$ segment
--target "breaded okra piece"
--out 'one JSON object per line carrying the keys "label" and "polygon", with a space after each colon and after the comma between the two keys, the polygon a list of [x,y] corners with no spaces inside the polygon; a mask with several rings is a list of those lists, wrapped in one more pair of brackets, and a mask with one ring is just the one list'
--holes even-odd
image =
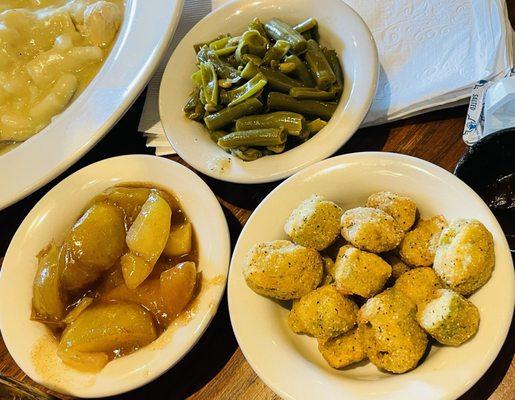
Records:
{"label": "breaded okra piece", "polygon": [[424,331],[418,324],[415,318],[416,306],[407,297],[392,289],[388,289],[380,294],[368,300],[361,308],[358,314],[358,329],[367,356],[375,366],[394,373],[403,373],[415,368],[425,352],[427,345],[427,337]]}
{"label": "breaded okra piece", "polygon": [[439,276],[450,288],[463,295],[469,295],[484,285],[489,279],[493,271],[495,260],[494,245],[492,235],[482,223],[473,219],[458,219],[442,232],[435,257],[434,266],[435,271]]}
{"label": "breaded okra piece", "polygon": [[362,342],[359,334],[357,328],[354,329],[334,338],[326,340],[318,340],[318,350],[330,366],[337,369],[340,369],[363,360],[366,356]]}
{"label": "breaded okra piece", "polygon": [[402,260],[413,267],[432,266],[434,259],[438,242],[442,231],[447,226],[447,222],[443,216],[436,216],[429,219],[421,219],[412,231],[407,232],[399,247],[399,254]]}
{"label": "breaded okra piece", "polygon": [[412,269],[406,272],[399,277],[393,287],[396,290],[401,292],[412,301],[419,306],[432,298],[435,294],[437,290],[443,287],[442,283],[432,268],[428,267],[421,267]]}
{"label": "breaded okra piece", "polygon": [[340,249],[335,262],[335,280],[337,289],[344,295],[349,295],[356,294],[362,297],[367,298],[371,297],[380,292],[383,287],[390,276],[392,270],[389,264],[384,261],[381,257],[349,246],[345,246]]}
{"label": "breaded okra piece", "polygon": [[295,299],[299,298],[315,289],[321,282],[323,275],[323,261],[317,250],[296,245],[288,240],[277,240],[269,242],[259,243],[253,246],[246,255],[242,269],[248,286],[257,293],[266,296],[283,300]]}
{"label": "breaded okra piece", "polygon": [[313,195],[302,202],[293,210],[285,224],[284,229],[287,234],[292,238],[294,242],[300,245],[313,248],[317,250],[323,250],[332,244],[339,234],[340,226],[340,221],[343,211],[338,205],[333,202],[326,200],[321,196],[317,195]]}
{"label": "breaded okra piece", "polygon": [[439,289],[436,293],[436,297],[419,308],[417,315],[417,320],[422,328],[439,342],[446,345],[459,346],[475,335],[479,327],[480,319],[480,315],[476,306],[471,302],[459,294],[449,289]]}
{"label": "breaded okra piece", "polygon": [[366,207],[358,207],[346,211],[343,215],[341,221],[341,230],[342,236],[357,248],[374,253],[379,253],[389,251],[397,247],[403,237],[404,233],[395,220],[390,215],[383,211],[378,209]]}
{"label": "breaded okra piece", "polygon": [[292,330],[296,333],[304,333],[323,340],[338,336],[350,330],[356,325],[357,319],[358,306],[350,299],[340,294],[336,289],[334,285],[325,285],[305,295],[294,303],[288,318],[288,322]]}
{"label": "breaded okra piece", "polygon": [[417,209],[416,203],[408,197],[402,196],[392,192],[378,192],[373,194],[367,199],[366,206],[368,207],[381,209],[393,217],[395,220],[404,231],[408,231],[413,225],[415,221]]}

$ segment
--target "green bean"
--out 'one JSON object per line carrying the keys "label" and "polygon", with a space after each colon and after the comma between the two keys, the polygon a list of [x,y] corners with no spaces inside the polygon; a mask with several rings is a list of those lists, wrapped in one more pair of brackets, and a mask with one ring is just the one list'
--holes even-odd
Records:
{"label": "green bean", "polygon": [[289,73],[295,72],[296,68],[296,64],[295,63],[283,62],[284,63],[280,63],[278,67],[280,72],[288,74]]}
{"label": "green bean", "polygon": [[311,39],[312,40],[308,40],[307,50],[305,55],[305,59],[309,68],[310,68],[312,74],[318,88],[324,90],[328,89],[332,84],[336,82],[336,77],[330,65],[324,55],[317,42]]}
{"label": "green bean", "polygon": [[315,116],[329,120],[336,110],[337,104],[335,103],[324,102],[316,100],[298,100],[286,94],[276,92],[272,92],[268,94],[267,104],[269,109],[295,112]]}
{"label": "green bean", "polygon": [[263,58],[263,64],[270,65],[274,61],[278,62],[286,55],[290,48],[290,44],[283,40],[278,40],[266,53]]}
{"label": "green bean", "polygon": [[214,42],[209,43],[209,47],[213,50],[219,50],[227,46],[228,41],[229,43],[230,36],[225,36],[221,38],[213,41]]}
{"label": "green bean", "polygon": [[227,89],[231,87],[232,85],[232,81],[227,79],[219,79],[218,82],[218,86],[224,89]]}
{"label": "green bean", "polygon": [[230,151],[232,155],[237,157],[243,160],[244,161],[253,161],[261,157],[262,157],[263,153],[259,150],[254,148],[246,148],[242,147],[242,148],[231,149]]}
{"label": "green bean", "polygon": [[286,57],[285,62],[289,63],[293,63],[296,65],[295,74],[300,81],[302,81],[305,86],[310,87],[315,87],[315,82],[305,63],[296,55],[293,55]]}
{"label": "green bean", "polygon": [[217,112],[223,108],[224,107],[220,105],[206,104],[204,107],[205,111],[209,114],[211,114]]}
{"label": "green bean", "polygon": [[327,122],[319,118],[317,119],[316,119],[307,123],[307,129],[311,135],[312,134],[319,132],[322,129],[327,125]]}
{"label": "green bean", "polygon": [[240,78],[238,70],[233,67],[229,64],[221,60],[215,52],[207,46],[202,47],[197,55],[199,62],[211,62],[219,78],[226,79],[230,79],[236,81]]}
{"label": "green bean", "polygon": [[209,130],[209,134],[211,139],[216,143],[218,142],[218,140],[228,134],[227,133],[227,132],[221,130],[217,130],[213,131],[214,130]]}
{"label": "green bean", "polygon": [[239,75],[243,78],[248,80],[255,76],[256,74],[260,73],[260,69],[259,68],[254,62],[250,61],[249,61]]}
{"label": "green bean", "polygon": [[299,135],[298,139],[299,139],[301,143],[305,142],[310,138],[311,134],[309,130],[307,129],[306,129]]}
{"label": "green bean", "polygon": [[221,94],[221,100],[222,104],[228,104],[228,107],[232,107],[240,103],[257,94],[264,88],[267,83],[266,79],[262,73],[257,74],[243,85],[237,88],[230,91],[223,91],[223,94]]}
{"label": "green bean", "polygon": [[250,62],[252,62],[257,65],[260,66],[263,62],[262,58],[259,57],[251,54],[244,54],[241,58],[241,62],[245,63]]}
{"label": "green bean", "polygon": [[200,69],[191,75],[192,82],[193,81],[195,85],[195,86],[200,87],[202,86],[202,74],[200,70]]}
{"label": "green bean", "polygon": [[313,39],[311,32],[312,31],[306,31],[301,34],[303,38],[307,41],[311,39]]}
{"label": "green bean", "polygon": [[200,121],[203,117],[205,113],[204,111],[204,107],[200,100],[199,93],[200,95],[200,89],[196,88],[192,93],[183,109],[184,112],[188,118],[193,120]]}
{"label": "green bean", "polygon": [[236,51],[237,47],[238,46],[230,46],[215,50],[214,50],[218,57],[223,56],[221,57],[227,56],[234,53]]}
{"label": "green bean", "polygon": [[318,25],[317,20],[313,18],[309,18],[299,23],[292,28],[299,33],[303,33],[312,29],[316,28]]}
{"label": "green bean", "polygon": [[258,18],[254,18],[252,22],[250,24],[249,22],[248,29],[250,30],[254,30],[258,31],[261,35],[263,37],[269,42],[265,28],[261,21]]}
{"label": "green bean", "polygon": [[238,61],[233,53],[228,56],[226,56],[224,61],[230,66],[236,69],[238,69],[240,65],[240,62]]}
{"label": "green bean", "polygon": [[301,34],[296,31],[288,24],[278,19],[274,18],[265,24],[265,29],[269,36],[276,40],[285,40],[290,44],[292,53],[297,54],[303,53],[306,50],[307,46],[306,40],[303,38]]}
{"label": "green bean", "polygon": [[271,89],[286,93],[289,93],[290,89],[294,87],[303,87],[304,85],[303,83],[286,75],[281,72],[265,67],[260,67],[260,70],[266,78]]}
{"label": "green bean", "polygon": [[336,84],[340,91],[343,90],[344,81],[343,72],[339,59],[335,50],[323,49],[323,53],[331,68],[336,78]]}
{"label": "green bean", "polygon": [[223,34],[221,35],[220,35],[216,38],[210,41],[205,42],[196,44],[193,45],[195,52],[195,53],[199,53],[199,52],[204,46],[208,46],[208,48],[211,44],[212,43],[219,41],[217,40],[222,40],[226,38],[231,36],[227,34]]}
{"label": "green bean", "polygon": [[305,118],[301,115],[297,113],[282,111],[270,113],[260,115],[255,115],[243,117],[236,120],[236,131],[248,130],[284,127],[289,135],[298,136],[304,128],[305,124]]}
{"label": "green bean", "polygon": [[218,140],[218,145],[223,148],[230,149],[245,146],[273,146],[285,143],[287,138],[287,131],[283,128],[269,128],[267,129],[261,129],[232,132]]}
{"label": "green bean", "polygon": [[273,153],[277,154],[282,153],[285,149],[286,146],[284,142],[283,144],[272,146],[268,146],[265,148]]}
{"label": "green bean", "polygon": [[261,111],[263,105],[257,98],[251,98],[233,107],[229,107],[221,110],[204,118],[204,121],[208,129],[213,130],[217,130],[235,121],[239,118],[247,115],[251,115]]}
{"label": "green bean", "polygon": [[267,51],[268,43],[267,39],[262,36],[257,30],[248,30],[242,35],[237,48],[235,54],[236,59],[241,61],[243,54],[251,54],[256,56],[263,57]]}
{"label": "green bean", "polygon": [[216,106],[218,103],[218,82],[216,73],[213,64],[208,62],[200,63],[200,68],[202,81],[202,85],[203,93],[206,99],[208,105]]}
{"label": "green bean", "polygon": [[290,89],[289,95],[294,98],[299,99],[305,99],[328,100],[334,100],[337,94],[336,90],[332,89],[329,91],[324,91],[314,88],[296,87]]}
{"label": "green bean", "polygon": [[208,103],[208,102],[203,89],[204,88],[200,87],[199,96],[201,102],[205,107]]}

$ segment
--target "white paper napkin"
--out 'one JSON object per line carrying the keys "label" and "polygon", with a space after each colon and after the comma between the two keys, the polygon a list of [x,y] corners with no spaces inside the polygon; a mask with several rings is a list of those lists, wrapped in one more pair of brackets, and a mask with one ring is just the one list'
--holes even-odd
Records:
{"label": "white paper napkin", "polygon": [[[378,46],[381,69],[377,93],[363,126],[374,125],[466,102],[475,83],[481,79],[490,80],[505,76],[513,66],[512,30],[508,18],[505,0],[344,0],[357,11],[369,26]],[[169,56],[163,60],[162,67],[150,83],[139,129],[149,135],[148,146],[158,146],[160,154],[167,153],[166,140],[158,117],[157,102],[160,79]],[[184,11],[172,44],[172,49],[194,23],[207,13],[211,5],[210,0],[186,0]],[[229,0],[212,0],[213,9],[224,4]]]}

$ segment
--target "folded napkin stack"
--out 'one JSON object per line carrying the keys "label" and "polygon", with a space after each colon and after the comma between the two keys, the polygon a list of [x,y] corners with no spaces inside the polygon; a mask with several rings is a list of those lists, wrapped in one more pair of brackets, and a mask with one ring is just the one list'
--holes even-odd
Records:
{"label": "folded napkin stack", "polygon": [[[513,33],[508,18],[505,0],[344,0],[359,13],[371,30],[379,49],[380,75],[377,92],[363,126],[376,125],[430,111],[466,103],[476,82],[483,80],[494,80],[507,76],[514,65]],[[156,147],[156,154],[172,154],[159,120],[157,102],[160,79],[168,58],[164,58],[162,65],[150,83],[139,129],[148,136],[147,146]],[[228,0],[214,0],[212,6],[209,0],[186,0],[182,18],[170,48],[170,52],[193,24],[213,9],[224,4]]]}

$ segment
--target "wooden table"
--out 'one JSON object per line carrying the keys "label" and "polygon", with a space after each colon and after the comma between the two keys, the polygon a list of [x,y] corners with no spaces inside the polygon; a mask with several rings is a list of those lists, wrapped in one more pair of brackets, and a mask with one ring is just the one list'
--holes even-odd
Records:
{"label": "wooden table", "polygon": [[[155,381],[138,390],[116,397],[120,399],[210,399],[249,399],[262,400],[279,399],[254,373],[240,351],[231,328],[225,295],[217,314],[203,337],[187,356],[170,371]],[[461,138],[467,107],[459,107],[450,110],[440,111],[382,126],[359,130],[350,141],[336,153],[341,154],[362,151],[387,151],[407,154],[427,160],[451,171],[466,148]],[[143,104],[142,95],[123,118],[99,144],[75,165],[52,182],[22,201],[0,212],[0,255],[4,255],[9,242],[22,220],[38,200],[52,187],[68,175],[85,166],[102,159],[122,154],[151,153],[144,145],[144,138],[136,131]],[[515,325],[513,320],[508,338],[490,369],[461,399],[466,400],[515,400]],[[231,239],[234,246],[241,229],[256,206],[278,183],[246,186],[221,182],[202,176],[217,196],[224,208],[231,232]],[[38,386],[23,374],[11,358],[0,337],[0,373],[33,385]],[[512,22],[515,22],[515,0],[507,0]],[[177,155],[170,159],[184,163]],[[54,393],[59,398],[67,398]]]}

